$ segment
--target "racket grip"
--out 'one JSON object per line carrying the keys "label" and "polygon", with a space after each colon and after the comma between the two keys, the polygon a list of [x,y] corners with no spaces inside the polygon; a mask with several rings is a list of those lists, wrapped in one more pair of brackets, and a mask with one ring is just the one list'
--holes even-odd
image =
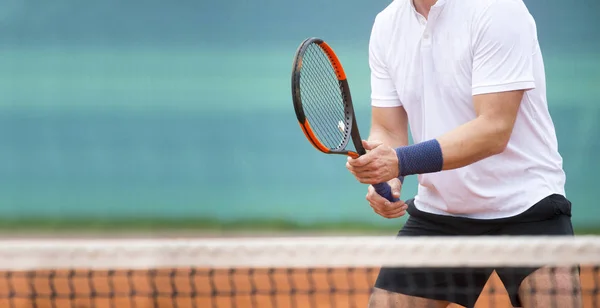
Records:
{"label": "racket grip", "polygon": [[393,197],[391,188],[389,184],[384,182],[385,183],[381,183],[375,184],[373,185],[377,193],[391,202],[395,202],[399,200],[399,199]]}

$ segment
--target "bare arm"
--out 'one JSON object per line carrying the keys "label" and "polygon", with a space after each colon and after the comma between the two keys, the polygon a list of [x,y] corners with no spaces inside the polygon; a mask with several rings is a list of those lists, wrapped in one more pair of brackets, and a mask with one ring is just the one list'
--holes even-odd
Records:
{"label": "bare arm", "polygon": [[[370,133],[368,140],[373,142],[382,143],[390,147],[398,147],[408,145],[408,120],[406,111],[401,105],[394,107],[372,107],[372,121]],[[375,213],[385,218],[391,219],[401,217],[406,214],[407,206],[405,202],[401,200],[393,203],[377,194],[373,186],[369,186],[366,198]],[[399,179],[393,179],[387,182],[391,187],[394,198],[400,198],[402,184]]]}
{"label": "bare arm", "polygon": [[[372,124],[368,140],[378,143],[382,143],[392,147],[406,146],[408,142],[408,122],[406,112],[398,96],[394,81],[387,67],[386,51],[389,41],[386,37],[387,31],[378,30],[381,15],[377,16],[373,27],[369,47],[369,64],[371,71],[371,90]],[[373,186],[369,186],[366,198],[375,212],[383,217],[394,218],[403,216],[406,212],[407,205],[402,201],[392,202],[377,194]],[[394,198],[399,198],[402,184],[399,179],[395,178],[388,181]],[[371,150],[370,146],[364,149]],[[364,145],[368,141],[362,141]]]}
{"label": "bare arm", "polygon": [[372,107],[372,123],[370,133],[368,140],[371,141],[378,141],[390,147],[394,148],[408,145],[408,124],[407,115],[404,107],[400,106],[398,107]]}
{"label": "bare arm", "polygon": [[443,154],[443,163],[442,170],[456,169],[503,152],[509,141],[525,90],[535,88],[533,68],[533,54],[539,51],[536,44],[537,40],[535,24],[525,5],[517,1],[496,1],[480,14],[473,26],[473,58],[472,87],[474,108],[477,118],[437,138]]}
{"label": "bare arm", "polygon": [[[402,172],[411,167],[402,163],[399,153],[408,148],[412,148],[409,154],[403,153],[411,158],[406,161],[428,164],[431,157],[439,157],[441,170],[447,170],[459,168],[469,165],[483,159],[503,152],[509,142],[520,105],[524,90],[477,95],[473,96],[474,107],[477,114],[476,118],[464,124],[433,140],[406,147],[408,142],[406,125],[395,124],[389,118],[389,125],[395,125],[390,129],[381,127],[382,120],[376,127],[376,132],[371,134],[370,140],[364,144],[369,153],[356,159],[349,159],[347,167],[357,178],[361,183],[374,184],[396,178],[401,174],[420,174],[416,172]],[[437,147],[437,152],[432,152],[431,147]],[[424,151],[423,146],[428,147]]]}
{"label": "bare arm", "polygon": [[507,92],[477,95],[473,97],[477,118],[464,124],[449,132],[437,138],[442,150],[443,156],[443,170],[447,170],[459,168],[466,166],[486,158],[503,152],[509,141],[512,132],[524,91],[520,90]]}

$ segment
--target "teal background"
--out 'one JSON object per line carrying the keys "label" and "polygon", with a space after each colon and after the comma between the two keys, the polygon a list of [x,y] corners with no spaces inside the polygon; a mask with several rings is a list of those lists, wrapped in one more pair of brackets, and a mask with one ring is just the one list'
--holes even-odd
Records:
{"label": "teal background", "polygon": [[[326,39],[340,56],[348,74],[361,130],[367,133],[369,122],[369,78],[367,46],[373,19],[390,1],[311,0],[301,1],[110,0],[96,1],[68,0],[4,0],[0,2],[0,215],[4,221],[56,221],[57,227],[77,220],[100,221],[171,221],[174,226],[235,226],[244,221],[261,220],[250,227],[259,228],[277,220],[282,224],[301,225],[338,223],[348,227],[368,224],[374,227],[398,227],[405,219],[386,220],[375,215],[364,200],[366,186],[357,183],[344,167],[345,157],[322,155],[313,149],[299,130],[291,104],[290,75],[293,55],[300,41],[312,35]],[[583,0],[571,5],[559,0],[526,0],[537,22],[540,40],[546,61],[549,104],[556,126],[567,175],[567,192],[574,205],[574,222],[578,229],[600,227],[600,209],[596,198],[600,130],[598,100],[600,92],[600,2],[593,0]],[[402,195],[409,199],[416,191],[415,178],[408,178]]]}

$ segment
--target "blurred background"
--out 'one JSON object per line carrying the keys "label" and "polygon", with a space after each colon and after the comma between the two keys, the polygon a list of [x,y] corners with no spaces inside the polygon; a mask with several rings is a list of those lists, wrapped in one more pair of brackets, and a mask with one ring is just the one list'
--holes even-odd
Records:
{"label": "blurred background", "polygon": [[[193,233],[318,231],[378,232],[393,235],[406,219],[388,220],[375,215],[364,200],[366,186],[357,183],[344,167],[345,157],[322,155],[312,148],[297,125],[291,102],[290,75],[294,53],[302,40],[313,35],[327,40],[339,55],[347,71],[362,131],[368,131],[370,110],[369,99],[368,37],[375,17],[391,0],[218,1],[198,0],[113,0],[93,1],[71,0],[0,0],[0,225],[6,233],[66,231],[121,232],[125,230],[144,232],[189,231]],[[567,193],[573,204],[573,220],[578,233],[600,232],[600,208],[597,195],[600,143],[600,105],[600,1],[585,0],[569,3],[559,0],[524,0],[537,21],[540,41],[546,62],[549,101],[567,174]],[[411,198],[417,190],[414,176],[407,179],[402,198]]]}

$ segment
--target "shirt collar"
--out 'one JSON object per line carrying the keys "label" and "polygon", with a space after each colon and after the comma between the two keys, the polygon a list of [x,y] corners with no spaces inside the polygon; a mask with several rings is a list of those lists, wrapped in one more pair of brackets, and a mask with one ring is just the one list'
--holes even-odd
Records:
{"label": "shirt collar", "polygon": [[[434,8],[440,8],[444,6],[446,2],[446,0],[437,0],[437,2],[431,7]],[[418,14],[418,13],[414,4],[414,0],[409,0],[411,7],[414,13]]]}

